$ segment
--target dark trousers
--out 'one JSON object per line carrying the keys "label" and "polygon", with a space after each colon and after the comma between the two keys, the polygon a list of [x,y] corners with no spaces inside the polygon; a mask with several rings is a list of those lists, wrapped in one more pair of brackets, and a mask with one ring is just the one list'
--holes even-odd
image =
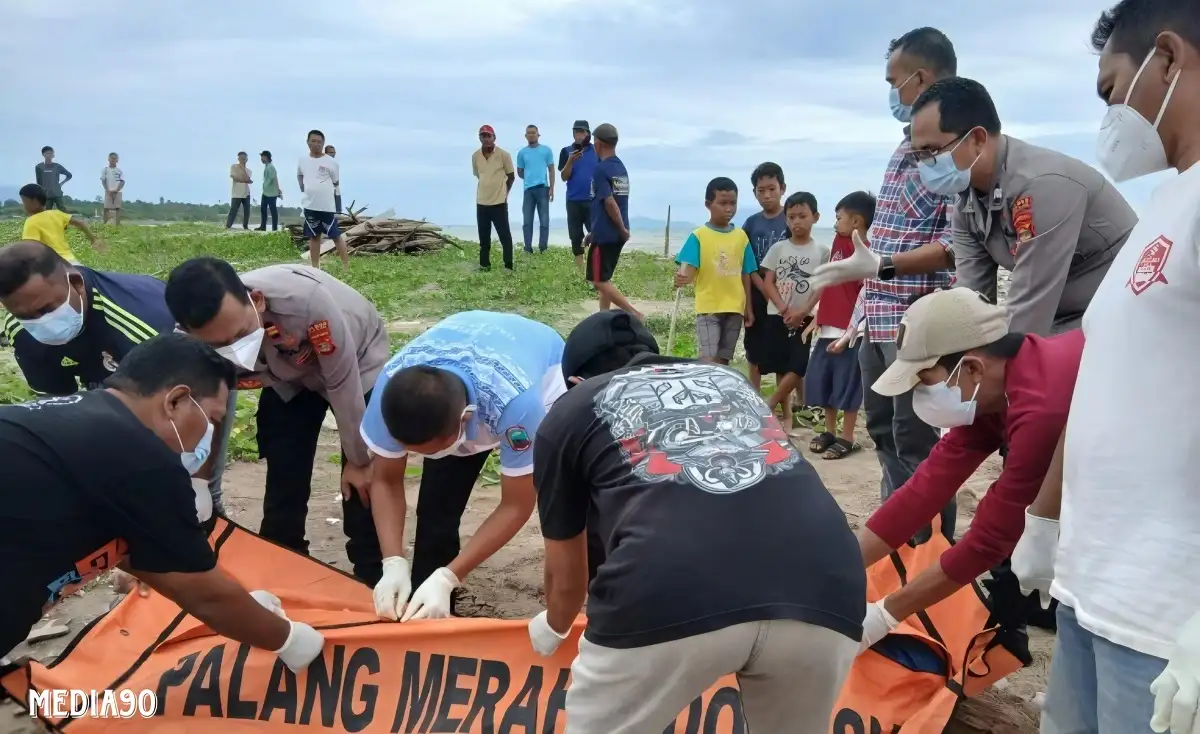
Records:
{"label": "dark trousers", "polygon": [[583,242],[585,227],[587,232],[591,233],[590,202],[586,201],[567,201],[566,207],[568,232],[573,253],[577,256],[582,256],[584,252]]}
{"label": "dark trousers", "polygon": [[46,210],[57,209],[61,211],[67,211],[63,205],[63,196],[55,196],[53,197],[47,197],[46,206]]}
{"label": "dark trousers", "polygon": [[[876,447],[876,454],[882,468],[881,499],[886,499],[909,480],[919,464],[926,459],[939,439],[938,430],[922,421],[913,411],[911,391],[895,398],[883,397],[870,388],[896,358],[896,346],[894,342],[873,343],[865,336],[859,356],[864,388],[864,408],[866,412],[866,428]],[[956,499],[952,497],[941,513],[942,532],[949,539],[953,539],[956,520]],[[932,532],[927,525],[913,539],[918,543],[926,541]]]}
{"label": "dark trousers", "polygon": [[270,213],[272,226],[272,230],[278,230],[278,223],[277,196],[267,196],[263,195],[260,200],[260,212],[261,220],[260,229],[266,230],[268,212]]}
{"label": "dark trousers", "polygon": [[476,482],[490,453],[485,451],[471,456],[451,456],[423,461],[422,475],[416,511],[416,523],[411,572],[412,589],[416,589],[436,570],[447,565],[457,557],[460,551],[460,523]]}
{"label": "dark trousers", "polygon": [[232,198],[226,224],[226,229],[231,228],[237,216],[238,209],[242,208],[242,218],[243,228],[248,229],[250,213],[250,197],[243,197],[241,198]]}
{"label": "dark trousers", "polygon": [[511,270],[513,266],[513,247],[507,203],[493,205],[477,205],[477,219],[480,248],[480,266],[484,268],[490,268],[491,231],[494,224],[499,241],[503,250],[504,267]]}
{"label": "dark trousers", "polygon": [[547,251],[550,225],[549,210],[549,188],[545,184],[524,189],[522,210],[523,216],[523,231],[524,251],[532,253],[533,219],[536,210],[539,227],[539,251],[543,252]]}
{"label": "dark trousers", "polygon": [[[259,532],[261,536],[301,553],[308,554],[305,528],[314,464],[322,423],[330,405],[319,393],[303,390],[286,403],[274,389],[264,388],[261,392],[257,416],[258,445],[260,456],[268,462],[262,522]],[[382,556],[372,515],[356,494],[351,492],[351,498],[342,502],[344,532],[347,536],[346,551],[355,576],[372,587],[382,576]],[[342,462],[347,461],[343,452]]]}

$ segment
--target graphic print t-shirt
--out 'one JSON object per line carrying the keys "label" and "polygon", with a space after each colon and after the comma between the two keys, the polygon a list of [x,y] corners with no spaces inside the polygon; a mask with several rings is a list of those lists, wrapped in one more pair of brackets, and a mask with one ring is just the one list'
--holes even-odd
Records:
{"label": "graphic print t-shirt", "polygon": [[844,515],[816,473],[789,441],[782,427],[744,376],[729,367],[653,356],[573,387],[555,403],[538,430],[534,474],[543,536],[553,540],[572,539],[584,531],[590,516],[605,546],[606,558],[589,590],[587,640],[615,648],[634,648],[675,640],[746,622],[780,619],[806,621],[860,640],[866,580],[858,545]]}
{"label": "graphic print t-shirt", "polygon": [[[762,264],[763,268],[774,272],[776,277],[775,285],[781,297],[789,308],[801,306],[807,298],[810,289],[809,280],[815,268],[827,261],[829,250],[814,242],[798,246],[790,240],[782,240],[772,246]],[[778,315],[779,311],[773,303],[768,303],[768,314]]]}
{"label": "graphic print t-shirt", "polygon": [[336,212],[334,183],[340,179],[340,169],[335,159],[327,155],[315,158],[310,155],[300,156],[298,167],[298,175],[303,177],[302,209],[321,212]]}
{"label": "graphic print t-shirt", "polygon": [[194,491],[179,458],[111,393],[96,391],[0,407],[0,454],[4,457],[6,494],[0,506],[0,566],[6,570],[4,601],[0,605],[0,648],[6,653],[23,640],[46,608],[126,558],[134,569],[155,573],[208,571],[215,566],[215,558],[197,516]]}

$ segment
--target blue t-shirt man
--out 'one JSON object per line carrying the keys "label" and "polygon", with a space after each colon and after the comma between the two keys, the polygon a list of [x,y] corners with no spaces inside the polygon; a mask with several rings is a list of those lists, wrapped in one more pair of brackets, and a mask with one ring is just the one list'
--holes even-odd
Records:
{"label": "blue t-shirt man", "polygon": [[553,155],[549,147],[539,144],[532,146],[526,146],[519,151],[517,157],[517,168],[523,172],[524,190],[539,186],[549,186],[548,171],[554,164]]}
{"label": "blue t-shirt man", "polygon": [[621,239],[618,229],[609,215],[605,203],[608,198],[613,198],[617,203],[625,229],[629,229],[628,203],[630,187],[629,176],[626,168],[618,156],[614,155],[597,162],[592,181],[591,222],[592,242],[602,245],[620,243]]}
{"label": "blue t-shirt man", "polygon": [[386,458],[402,458],[408,453],[405,447],[391,436],[382,417],[381,402],[387,382],[399,370],[419,364],[445,370],[459,377],[466,387],[471,416],[466,427],[466,440],[452,456],[470,456],[500,448],[501,475],[522,476],[532,473],[534,438],[543,416],[556,399],[567,391],[561,368],[564,340],[553,328],[519,315],[471,310],[450,316],[427,330],[392,357],[378,377],[361,426],[361,435],[373,453]]}

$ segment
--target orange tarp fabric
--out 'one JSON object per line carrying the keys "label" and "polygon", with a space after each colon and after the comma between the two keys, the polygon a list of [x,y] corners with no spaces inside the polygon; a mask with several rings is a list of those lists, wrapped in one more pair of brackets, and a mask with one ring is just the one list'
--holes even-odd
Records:
{"label": "orange tarp fabric", "polygon": [[[562,733],[569,669],[584,622],[582,616],[556,656],[543,659],[531,649],[524,620],[455,619],[404,623],[382,622],[375,617],[369,588],[340,571],[277,546],[220,518],[211,537],[221,567],[249,589],[266,589],[279,596],[289,617],[320,629],[326,637],[324,656],[299,675],[291,673],[273,654],[220,638],[161,595],[129,595],[115,609],[85,629],[52,664],[30,663],[9,671],[0,681],[4,690],[24,706],[29,692],[61,689],[155,691],[159,710],[153,719],[51,718],[45,723],[72,734],[206,731],[223,733],[292,731]],[[969,587],[928,612],[929,629],[922,620],[905,621],[900,632],[924,641],[948,662],[945,674],[916,673],[873,649],[858,659],[831,721],[831,734],[909,734],[941,731],[961,696],[979,690],[1020,665],[1002,646],[988,645],[994,633],[984,631],[989,612]],[[695,700],[663,734],[745,734],[735,679],[729,677]],[[871,570],[870,591],[874,598],[894,588],[937,557],[946,545],[936,539],[915,549],[906,547]]]}

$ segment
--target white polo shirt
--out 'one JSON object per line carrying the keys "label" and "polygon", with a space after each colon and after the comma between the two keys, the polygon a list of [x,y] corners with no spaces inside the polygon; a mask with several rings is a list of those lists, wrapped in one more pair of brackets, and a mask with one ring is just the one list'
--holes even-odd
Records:
{"label": "white polo shirt", "polygon": [[1112,642],[1158,658],[1168,658],[1180,627],[1200,610],[1200,384],[1200,343],[1195,326],[1200,318],[1200,166],[1196,166],[1160,186],[1095,295],[1082,321],[1086,340],[1067,427],[1060,534],[1052,596],[1074,609],[1082,627]]}

